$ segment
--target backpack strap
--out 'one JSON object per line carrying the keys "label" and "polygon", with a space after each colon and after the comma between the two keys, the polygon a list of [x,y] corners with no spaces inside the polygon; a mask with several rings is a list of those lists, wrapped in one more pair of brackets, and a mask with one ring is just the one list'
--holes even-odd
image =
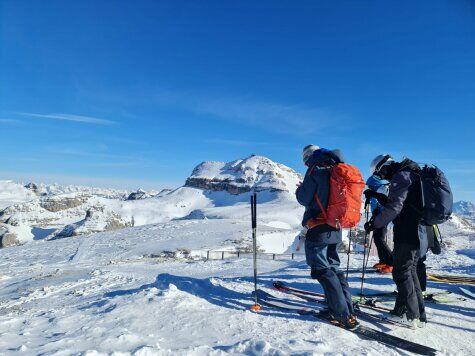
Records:
{"label": "backpack strap", "polygon": [[320,199],[319,198],[317,194],[316,193],[314,197],[321,211],[321,215],[322,214],[324,219],[327,220],[327,215],[325,209],[324,209]]}
{"label": "backpack strap", "polygon": [[411,170],[414,174],[418,176],[421,193],[421,199],[420,201],[422,205],[422,208],[420,209],[412,203],[408,203],[408,206],[413,209],[420,218],[420,222],[421,220],[423,223],[422,214],[423,216],[423,211],[421,210],[425,208],[425,200],[424,193],[423,180],[421,175],[421,171],[419,168],[418,170],[414,169],[409,169],[407,170]]}

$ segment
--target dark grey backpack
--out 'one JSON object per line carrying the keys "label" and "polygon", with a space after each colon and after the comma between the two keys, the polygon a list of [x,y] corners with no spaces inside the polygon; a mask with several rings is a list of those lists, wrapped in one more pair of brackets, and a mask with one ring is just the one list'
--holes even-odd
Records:
{"label": "dark grey backpack", "polygon": [[453,195],[448,181],[443,172],[438,167],[429,165],[425,165],[417,172],[420,177],[421,190],[422,194],[422,209],[416,209],[421,217],[423,225],[434,225],[446,222],[451,216],[453,208]]}

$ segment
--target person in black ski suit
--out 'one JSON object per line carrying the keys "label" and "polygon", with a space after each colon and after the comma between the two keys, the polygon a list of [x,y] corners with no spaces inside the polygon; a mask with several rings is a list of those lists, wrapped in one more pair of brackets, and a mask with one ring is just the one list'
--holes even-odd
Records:
{"label": "person in black ski suit", "polygon": [[[348,328],[353,328],[358,325],[355,316],[349,287],[343,272],[339,270],[340,261],[337,250],[339,245],[342,241],[342,231],[325,224],[311,228],[307,231],[305,239],[305,248],[306,260],[311,269],[311,278],[319,281],[323,288],[328,305],[328,311],[321,314],[327,318],[336,320]],[[314,198],[317,194],[325,210],[329,202],[330,182],[330,166],[343,162],[343,158],[338,150],[331,151],[311,145],[304,147],[303,160],[308,169],[304,179],[296,191],[296,197],[299,203],[305,207],[305,211],[302,224],[305,227],[309,219],[316,217],[322,212]]]}
{"label": "person in black ski suit", "polygon": [[[369,187],[364,193],[366,200],[365,205],[369,203],[371,210],[373,216],[378,215],[384,208],[383,204],[379,202],[378,198],[384,202],[385,200],[386,202],[389,189],[389,182],[380,178],[378,175],[372,174],[365,183]],[[377,249],[379,260],[373,267],[378,269],[381,273],[391,273],[393,264],[392,257],[392,252],[386,241],[387,233],[387,225],[381,228],[373,230],[373,239]],[[370,166],[373,172],[373,165]]]}
{"label": "person in black ski suit", "polygon": [[428,249],[426,231],[426,227],[420,224],[420,218],[416,211],[421,209],[421,187],[418,173],[420,169],[417,163],[407,158],[400,162],[394,162],[390,155],[385,155],[377,165],[375,171],[382,178],[390,181],[389,195],[382,211],[365,224],[365,230],[369,232],[385,226],[392,221],[394,226],[393,270],[392,274],[398,290],[398,295],[395,306],[391,312],[390,319],[407,324],[413,328],[425,325],[426,317],[423,295],[417,273],[417,267],[420,258],[424,257]]}

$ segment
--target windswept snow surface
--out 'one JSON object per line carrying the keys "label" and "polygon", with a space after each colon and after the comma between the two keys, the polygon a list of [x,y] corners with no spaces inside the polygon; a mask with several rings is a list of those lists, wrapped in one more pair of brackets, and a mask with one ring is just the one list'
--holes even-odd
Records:
{"label": "windswept snow surface", "polygon": [[[249,220],[241,219],[180,220],[55,241],[36,241],[26,245],[0,250],[0,354],[36,355],[40,354],[127,355],[284,355],[288,354],[311,355],[397,355],[403,353],[373,341],[363,340],[351,333],[320,322],[309,316],[301,316],[264,307],[258,314],[249,311],[252,301],[252,260],[248,258],[209,261],[181,259],[176,251],[218,249],[229,249],[250,244]],[[475,314],[473,300],[442,305],[427,304],[429,323],[426,328],[412,331],[383,324],[370,324],[374,328],[439,349],[441,354],[475,355],[473,343],[475,327],[473,322]],[[433,272],[460,274],[473,273],[473,255],[459,253],[473,249],[473,231],[455,232],[449,228],[446,239],[456,248],[439,256],[429,256],[428,264]],[[309,278],[309,271],[300,254],[299,260],[258,260],[259,285],[267,289],[273,280],[283,280],[295,286],[321,291],[319,284]],[[272,221],[259,220],[258,233],[261,248],[279,250],[284,236],[290,240],[297,231],[281,228],[286,226],[275,217]],[[365,291],[394,290],[390,276],[367,274]],[[429,290],[448,289],[457,294],[457,286],[429,282]],[[359,292],[360,280],[358,273],[351,273],[349,280],[353,293]],[[358,256],[352,256],[352,266],[357,269],[362,263]],[[274,235],[276,244],[271,244]]]}

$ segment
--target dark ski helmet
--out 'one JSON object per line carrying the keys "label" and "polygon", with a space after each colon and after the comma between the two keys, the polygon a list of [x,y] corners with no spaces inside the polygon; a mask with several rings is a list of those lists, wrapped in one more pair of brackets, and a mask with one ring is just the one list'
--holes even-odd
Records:
{"label": "dark ski helmet", "polygon": [[387,154],[382,154],[377,156],[371,161],[370,168],[371,174],[376,174],[380,173],[382,167],[386,166],[390,164],[394,161],[391,155]]}
{"label": "dark ski helmet", "polygon": [[308,160],[313,154],[316,151],[320,149],[320,147],[311,144],[304,147],[302,154],[303,163],[306,164]]}

